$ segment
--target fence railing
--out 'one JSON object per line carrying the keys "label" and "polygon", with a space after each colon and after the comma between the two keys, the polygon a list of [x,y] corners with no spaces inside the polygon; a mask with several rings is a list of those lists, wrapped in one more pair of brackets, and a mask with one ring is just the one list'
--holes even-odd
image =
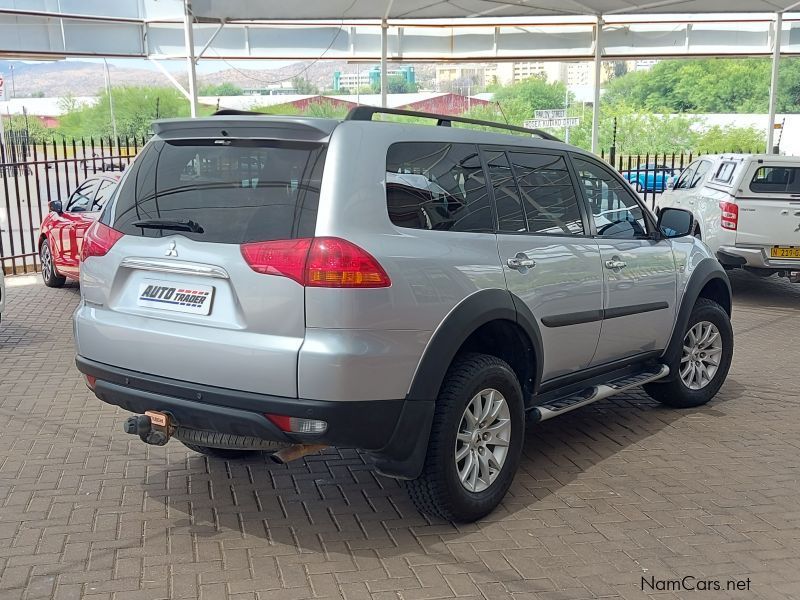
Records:
{"label": "fence railing", "polygon": [[[5,146],[0,145],[0,184],[3,196],[0,206],[0,268],[4,268],[6,273],[28,273],[40,270],[39,255],[40,224],[48,211],[48,201],[59,199],[65,204],[71,193],[89,176],[104,171],[122,171],[133,159],[146,139],[69,139],[52,140],[45,143],[30,143],[27,138],[7,138]],[[656,196],[664,190],[670,177],[676,177],[698,154],[662,153],[639,155],[615,155],[602,152],[601,157],[611,163],[631,184],[651,207],[655,204]]]}
{"label": "fence railing", "polygon": [[4,268],[6,273],[30,273],[40,269],[38,254],[41,222],[48,211],[48,201],[59,199],[65,203],[72,192],[89,176],[105,171],[122,171],[133,159],[145,141],[144,139],[55,139],[44,143],[20,142],[16,139],[6,138],[6,145],[0,145],[0,189],[2,193],[0,204],[0,268]]}

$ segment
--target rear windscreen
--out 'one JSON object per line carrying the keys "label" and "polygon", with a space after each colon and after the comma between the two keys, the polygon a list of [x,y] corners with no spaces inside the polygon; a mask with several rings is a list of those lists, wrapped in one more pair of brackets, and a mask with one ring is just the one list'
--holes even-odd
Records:
{"label": "rear windscreen", "polygon": [[160,237],[179,234],[198,241],[235,244],[313,236],[315,226],[326,147],[318,144],[253,140],[214,139],[206,140],[152,141],[134,163],[119,192],[115,207],[113,227],[124,234],[148,237]]}
{"label": "rear windscreen", "polygon": [[800,193],[800,168],[796,167],[782,167],[775,166],[771,167],[760,167],[756,172],[750,184],[750,191],[757,193],[785,193],[796,194]]}

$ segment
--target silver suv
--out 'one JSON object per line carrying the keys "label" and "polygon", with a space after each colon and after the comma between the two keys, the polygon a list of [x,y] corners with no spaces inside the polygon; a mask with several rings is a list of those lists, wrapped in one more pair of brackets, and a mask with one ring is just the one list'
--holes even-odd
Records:
{"label": "silver suv", "polygon": [[[511,484],[522,450],[526,423],[544,420],[640,385],[662,403],[680,407],[699,406],[715,396],[728,372],[733,350],[730,286],[724,270],[704,245],[686,234],[694,230],[691,213],[673,208],[662,210],[657,221],[618,174],[592,155],[541,132],[484,123],[482,131],[459,126],[464,119],[433,116],[439,126],[373,121],[374,113],[408,113],[360,107],[342,121],[233,114],[156,122],[154,135],[127,172],[98,222],[87,232],[82,250],[81,303],[75,315],[77,364],[99,399],[134,412],[124,428],[150,444],[165,444],[172,436],[201,453],[229,458],[267,449],[283,462],[328,446],[360,448],[383,474],[407,480],[411,497],[423,512],[458,521],[476,520],[497,506]],[[514,135],[487,132],[488,127],[514,129]]]}

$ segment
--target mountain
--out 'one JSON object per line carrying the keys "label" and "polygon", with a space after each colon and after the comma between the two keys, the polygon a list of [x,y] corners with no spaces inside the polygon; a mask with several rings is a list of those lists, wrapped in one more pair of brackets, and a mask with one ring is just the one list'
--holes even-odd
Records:
{"label": "mountain", "polygon": [[[29,97],[35,95],[50,97],[95,95],[103,90],[105,85],[103,64],[76,60],[35,63],[27,63],[19,61],[0,61],[0,71],[6,82],[7,98],[11,98],[12,90],[11,65],[14,66],[14,85],[17,97]],[[230,68],[198,77],[200,86],[228,82],[243,88],[264,87],[299,77],[306,79],[321,89],[331,88],[334,71],[351,71],[369,69],[372,64],[350,64],[343,61],[322,60],[315,62],[300,62],[274,69],[248,69]],[[111,65],[109,69],[112,85],[172,85],[160,71]],[[418,82],[432,82],[436,67],[431,64],[414,64]],[[184,83],[187,77],[180,73],[176,78]]]}

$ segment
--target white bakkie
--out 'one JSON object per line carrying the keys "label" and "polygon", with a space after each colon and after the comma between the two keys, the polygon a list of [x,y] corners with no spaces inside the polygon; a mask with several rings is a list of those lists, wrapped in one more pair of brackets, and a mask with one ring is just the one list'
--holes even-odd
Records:
{"label": "white bakkie", "polygon": [[800,157],[773,155],[720,155],[701,157],[691,163],[657,201],[656,211],[669,207],[681,208],[692,211],[696,224],[695,235],[703,240],[726,268],[743,268],[762,276],[780,275],[800,283]]}

